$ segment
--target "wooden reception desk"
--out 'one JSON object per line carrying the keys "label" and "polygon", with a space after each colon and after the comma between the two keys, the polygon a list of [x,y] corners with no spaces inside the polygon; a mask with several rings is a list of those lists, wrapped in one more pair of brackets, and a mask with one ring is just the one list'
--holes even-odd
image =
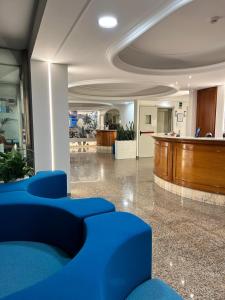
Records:
{"label": "wooden reception desk", "polygon": [[96,131],[96,135],[97,145],[100,146],[112,146],[115,142],[116,137],[117,135],[117,131],[115,130],[98,130]]}
{"label": "wooden reception desk", "polygon": [[225,140],[212,138],[179,138],[163,135],[154,135],[155,143],[155,151],[154,174],[161,179],[173,184],[191,189],[212,193],[221,194],[225,195]]}

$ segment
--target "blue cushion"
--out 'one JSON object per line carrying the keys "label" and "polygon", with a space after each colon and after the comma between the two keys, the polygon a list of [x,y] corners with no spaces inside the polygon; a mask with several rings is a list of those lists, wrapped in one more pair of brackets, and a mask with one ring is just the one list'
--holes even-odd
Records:
{"label": "blue cushion", "polygon": [[0,242],[0,258],[1,262],[0,267],[0,298],[16,292],[37,283],[38,282],[49,277],[59,270],[72,259],[69,256],[58,248],[45,244],[34,242],[18,242]]}
{"label": "blue cushion", "polygon": [[[47,206],[42,200],[39,207],[29,203],[23,204],[18,204],[0,205],[0,217],[6,225],[4,230],[0,228],[0,240],[24,239],[42,242],[48,242],[54,246],[64,247],[63,250],[73,256],[73,259],[60,270],[49,277],[29,287],[5,297],[4,300],[41,300],[67,300],[75,299],[84,300],[124,300],[127,295],[139,284],[149,278],[151,273],[151,228],[140,219],[129,213],[116,212],[106,213],[85,218],[83,223],[76,222],[80,219],[75,214],[75,209],[72,208],[71,203],[75,205],[76,201],[49,201]],[[76,245],[79,241],[77,235],[81,230],[80,245]],[[64,209],[58,207],[59,203],[63,204]]]}
{"label": "blue cushion", "polygon": [[161,280],[157,279],[153,279],[145,282],[138,286],[127,298],[127,300],[182,300],[182,297],[176,293],[173,289]]}
{"label": "blue cushion", "polygon": [[34,176],[30,178],[16,182],[0,184],[0,193],[5,193],[17,191],[27,191],[32,195],[49,198],[58,198],[67,196],[67,177],[65,172],[61,171],[41,171]]}
{"label": "blue cushion", "polygon": [[[15,192],[1,195],[2,198],[0,202],[0,216],[1,224],[5,225],[0,227],[0,241],[5,241],[9,240],[14,241],[32,241],[48,243],[58,247],[70,254],[76,255],[83,243],[83,220],[87,217],[102,213],[111,212],[115,210],[114,205],[106,200],[99,198],[93,198],[78,200],[70,200],[66,198],[62,198],[57,201],[52,201],[51,199],[36,197],[32,196],[25,192]],[[15,226],[11,225],[15,222]]]}

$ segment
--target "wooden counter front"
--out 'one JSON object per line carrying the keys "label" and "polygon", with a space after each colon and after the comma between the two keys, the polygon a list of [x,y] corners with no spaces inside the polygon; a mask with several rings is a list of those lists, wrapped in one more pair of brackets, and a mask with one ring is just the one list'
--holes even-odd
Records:
{"label": "wooden counter front", "polygon": [[212,139],[194,139],[163,137],[159,137],[155,136],[155,159],[154,172],[158,177],[175,184],[189,188],[214,193],[225,194],[225,141]]}
{"label": "wooden counter front", "polygon": [[117,133],[117,131],[115,130],[98,130],[96,131],[96,135],[97,145],[100,146],[112,146],[116,139]]}

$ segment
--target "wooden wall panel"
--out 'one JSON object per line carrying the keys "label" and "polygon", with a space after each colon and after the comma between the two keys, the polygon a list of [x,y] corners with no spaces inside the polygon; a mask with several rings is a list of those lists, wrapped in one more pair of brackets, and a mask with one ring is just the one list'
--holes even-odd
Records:
{"label": "wooden wall panel", "polygon": [[156,141],[155,144],[155,162],[154,167],[155,167],[154,171],[156,175],[168,181],[172,181],[172,143],[165,142],[161,141]]}
{"label": "wooden wall panel", "polygon": [[220,193],[225,194],[225,146],[215,146],[204,144],[192,144],[175,143],[174,146],[173,171],[173,182],[176,184],[191,188],[205,191],[209,192]]}
{"label": "wooden wall panel", "polygon": [[161,138],[155,137],[155,159],[154,172],[158,177],[178,185],[197,190],[225,195],[225,141],[212,139],[207,140],[199,139]]}
{"label": "wooden wall panel", "polygon": [[201,89],[203,90],[198,90],[197,95],[197,111],[196,126],[197,128],[201,128],[200,135],[201,137],[205,136],[206,133],[211,132],[214,137],[215,133],[216,112],[217,98],[217,87],[211,87],[213,88]]}

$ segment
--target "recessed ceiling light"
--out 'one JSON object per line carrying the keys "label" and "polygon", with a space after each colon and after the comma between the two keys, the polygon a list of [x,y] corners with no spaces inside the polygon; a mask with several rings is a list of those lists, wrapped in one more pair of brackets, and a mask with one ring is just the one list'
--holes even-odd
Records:
{"label": "recessed ceiling light", "polygon": [[175,84],[178,85],[178,81],[176,81]]}
{"label": "recessed ceiling light", "polygon": [[116,27],[118,24],[118,22],[116,18],[112,16],[103,16],[98,19],[98,23],[100,27],[109,29],[112,28]]}
{"label": "recessed ceiling light", "polygon": [[190,75],[187,77],[190,79],[193,77]]}

